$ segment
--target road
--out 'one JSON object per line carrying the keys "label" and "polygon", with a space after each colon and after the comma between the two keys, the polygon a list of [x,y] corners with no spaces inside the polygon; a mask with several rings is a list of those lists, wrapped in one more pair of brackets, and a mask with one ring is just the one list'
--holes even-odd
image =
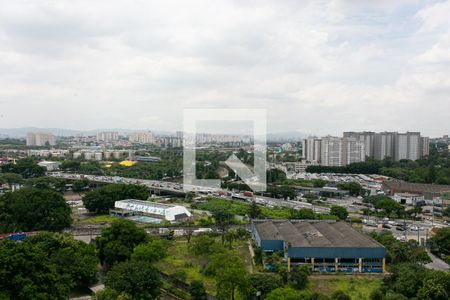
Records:
{"label": "road", "polygon": [[425,265],[427,268],[441,271],[448,272],[450,271],[450,266],[442,260],[433,254],[428,250],[427,251],[428,254],[432,260],[432,262],[428,264]]}
{"label": "road", "polygon": [[303,202],[291,200],[285,200],[279,199],[256,195],[252,197],[245,197],[238,193],[230,193],[230,191],[221,189],[208,188],[200,186],[189,185],[183,186],[183,184],[171,182],[154,180],[148,180],[132,178],[125,178],[117,176],[107,176],[87,175],[70,173],[56,172],[46,174],[51,177],[62,178],[70,180],[85,179],[96,182],[109,183],[119,183],[143,185],[148,187],[153,190],[181,195],[185,195],[184,187],[195,192],[214,195],[229,200],[238,197],[242,200],[250,202],[254,200],[258,204],[270,207],[284,207],[296,209],[307,208],[311,209],[317,213],[323,214],[327,214],[331,211],[329,208],[321,206],[313,205]]}

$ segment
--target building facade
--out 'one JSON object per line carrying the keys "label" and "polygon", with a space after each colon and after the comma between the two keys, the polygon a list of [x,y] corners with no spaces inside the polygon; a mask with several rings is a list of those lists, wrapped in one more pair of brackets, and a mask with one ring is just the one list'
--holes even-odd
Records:
{"label": "building facade", "polygon": [[133,143],[148,144],[153,144],[154,142],[154,136],[152,132],[150,131],[146,132],[138,132],[132,133],[129,137],[129,141]]}
{"label": "building facade", "polygon": [[29,146],[53,146],[56,144],[56,140],[54,135],[50,133],[35,133],[29,132],[31,133],[27,133],[26,141],[26,145]]}
{"label": "building facade", "polygon": [[385,272],[385,260],[386,250],[382,245],[363,234],[358,232],[345,222],[300,220],[252,220],[252,234],[255,241],[262,250],[267,253],[282,251],[287,261],[288,272],[292,267],[306,265],[311,267],[312,271],[317,272],[373,273],[380,273]]}
{"label": "building facade", "polygon": [[111,142],[119,140],[119,137],[118,132],[110,131],[106,131],[104,132],[98,132],[97,135],[97,142]]}

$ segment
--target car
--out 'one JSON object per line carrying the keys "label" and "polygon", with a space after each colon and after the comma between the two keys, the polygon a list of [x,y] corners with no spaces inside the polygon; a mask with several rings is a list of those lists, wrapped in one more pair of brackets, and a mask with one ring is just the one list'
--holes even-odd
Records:
{"label": "car", "polygon": [[408,229],[402,226],[397,226],[396,229],[398,231],[405,231]]}

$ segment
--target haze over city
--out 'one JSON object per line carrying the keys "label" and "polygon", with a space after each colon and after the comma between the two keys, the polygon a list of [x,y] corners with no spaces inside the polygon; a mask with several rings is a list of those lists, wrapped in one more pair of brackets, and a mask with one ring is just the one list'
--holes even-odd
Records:
{"label": "haze over city", "polygon": [[449,1],[252,1],[244,3],[240,1],[108,1],[1,1],[0,22],[0,128],[33,127],[77,129],[122,128],[173,131],[182,129],[182,109],[186,107],[252,107],[268,109],[268,132],[298,132],[321,135],[338,135],[347,130],[396,131],[419,131],[428,136],[441,136],[447,133],[450,115],[450,67]]}

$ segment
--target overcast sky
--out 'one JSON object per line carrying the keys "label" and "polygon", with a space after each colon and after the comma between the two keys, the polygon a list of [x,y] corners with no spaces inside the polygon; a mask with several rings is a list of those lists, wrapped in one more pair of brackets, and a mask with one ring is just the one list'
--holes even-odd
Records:
{"label": "overcast sky", "polygon": [[0,0],[0,128],[35,126],[77,129],[121,128],[181,130],[183,108],[223,107],[268,108],[268,132],[297,131],[308,133],[337,135],[346,130],[401,131],[416,130],[435,137],[450,132],[450,1],[382,0],[365,1],[351,0],[321,1],[316,0],[268,1],[190,1],[36,0]]}

